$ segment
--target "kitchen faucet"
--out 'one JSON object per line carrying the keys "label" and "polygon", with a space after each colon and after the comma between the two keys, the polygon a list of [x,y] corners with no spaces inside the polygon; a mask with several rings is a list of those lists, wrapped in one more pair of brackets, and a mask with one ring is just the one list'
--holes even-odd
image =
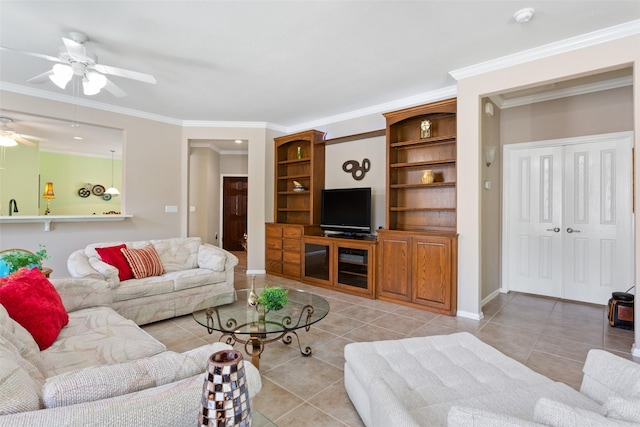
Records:
{"label": "kitchen faucet", "polygon": [[[17,203],[15,199],[11,199],[9,202],[9,216],[12,216],[12,213],[18,213]],[[13,204],[13,208],[12,210],[12,206]]]}

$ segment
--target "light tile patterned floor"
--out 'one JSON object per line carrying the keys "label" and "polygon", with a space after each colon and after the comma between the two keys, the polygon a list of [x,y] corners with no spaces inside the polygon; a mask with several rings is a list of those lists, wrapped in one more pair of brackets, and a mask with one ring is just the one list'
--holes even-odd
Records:
{"label": "light tile patterned floor", "polygon": [[[307,290],[323,296],[330,302],[331,310],[327,317],[312,327],[309,333],[300,333],[303,344],[312,346],[313,356],[306,358],[301,356],[298,350],[278,342],[269,344],[264,351],[260,364],[264,389],[254,398],[253,407],[262,412],[280,426],[331,427],[362,426],[359,416],[351,404],[343,385],[343,348],[348,342],[446,334],[459,331],[468,331],[516,360],[553,379],[578,389],[582,378],[582,367],[589,348],[602,348],[630,359],[634,332],[608,327],[605,307],[516,293],[501,294],[483,308],[485,318],[480,321],[439,315],[390,303],[357,297],[273,276],[256,276],[256,287],[280,285]],[[145,330],[164,343],[169,349],[180,352],[197,347],[205,343],[217,341],[218,335],[210,335],[188,315],[144,326]],[[247,288],[246,259],[245,253],[238,253],[241,261],[236,270],[236,288]]]}

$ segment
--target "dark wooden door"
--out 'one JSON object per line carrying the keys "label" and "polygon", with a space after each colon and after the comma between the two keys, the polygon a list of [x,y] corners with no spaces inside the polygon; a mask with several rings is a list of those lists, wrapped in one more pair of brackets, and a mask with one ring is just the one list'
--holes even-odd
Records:
{"label": "dark wooden door", "polygon": [[231,251],[240,251],[244,250],[242,244],[244,235],[247,229],[247,197],[248,179],[245,177],[223,177],[223,249]]}

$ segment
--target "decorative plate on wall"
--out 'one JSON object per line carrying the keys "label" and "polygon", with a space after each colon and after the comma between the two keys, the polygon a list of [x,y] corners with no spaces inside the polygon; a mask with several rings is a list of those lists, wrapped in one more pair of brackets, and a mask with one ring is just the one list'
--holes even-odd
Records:
{"label": "decorative plate on wall", "polygon": [[100,185],[94,185],[92,189],[93,194],[97,196],[101,196],[104,194],[105,190],[104,186]]}
{"label": "decorative plate on wall", "polygon": [[102,195],[103,200],[107,201],[111,200],[112,196],[113,195],[105,193],[103,194]]}
{"label": "decorative plate on wall", "polygon": [[83,198],[84,198],[88,197],[91,193],[92,192],[84,187],[78,190],[78,195]]}

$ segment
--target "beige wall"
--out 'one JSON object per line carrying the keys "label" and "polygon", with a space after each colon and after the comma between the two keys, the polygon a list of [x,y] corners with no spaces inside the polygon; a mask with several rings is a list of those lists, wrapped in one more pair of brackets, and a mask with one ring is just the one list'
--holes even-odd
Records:
{"label": "beige wall", "polygon": [[220,241],[216,239],[216,233],[219,233],[219,209],[217,209],[219,197],[219,154],[207,147],[191,147],[189,163],[189,198],[188,202],[189,208],[194,208],[193,212],[189,211],[188,230],[188,236],[199,236],[206,242],[218,246]]}
{"label": "beige wall", "polygon": [[564,138],[633,130],[633,90],[631,86],[619,88],[587,94],[505,109],[502,111],[501,128],[502,144],[506,144]]}
{"label": "beige wall", "polygon": [[82,123],[94,123],[124,130],[124,190],[121,197],[123,211],[135,217],[119,222],[53,223],[51,232],[45,232],[43,223],[15,224],[0,224],[0,248],[20,247],[36,251],[39,244],[45,245],[52,258],[46,263],[54,269],[53,276],[67,276],[66,261],[70,253],[93,242],[106,242],[120,240],[136,240],[168,237],[180,235],[180,214],[164,213],[164,205],[180,205],[182,172],[179,160],[181,156],[181,127],[174,125],[83,107],[77,107],[77,116],[72,116],[73,110],[69,104],[2,91],[0,95],[3,109],[70,120],[75,119]]}
{"label": "beige wall", "polygon": [[[249,237],[247,261],[247,274],[260,274],[265,272],[265,254],[264,247],[265,229],[264,225],[266,204],[265,190],[267,181],[273,181],[273,174],[266,180],[266,164],[264,160],[268,158],[267,151],[273,149],[273,139],[267,140],[267,134],[273,132],[265,128],[208,127],[182,127],[182,145],[184,154],[182,161],[184,170],[188,170],[188,149],[190,140],[207,139],[232,140],[239,139],[248,141],[248,162],[247,166],[248,178],[248,233]],[[187,206],[188,190],[188,180],[182,179],[182,205]],[[182,230],[186,234],[187,226],[187,217],[185,216],[182,225]],[[270,198],[272,198],[273,191],[271,186]]]}
{"label": "beige wall", "polygon": [[[0,249],[15,247],[37,250],[39,244],[44,244],[52,257],[46,264],[54,269],[53,277],[67,275],[66,261],[70,253],[91,243],[102,242],[139,240],[187,235],[188,213],[188,181],[189,139],[244,139],[249,141],[249,182],[261,183],[249,189],[250,222],[248,230],[254,229],[255,244],[251,245],[248,260],[250,267],[257,271],[264,270],[264,191],[266,130],[262,128],[228,128],[186,127],[79,106],[76,116],[72,116],[73,110],[69,104],[4,91],[0,93],[3,109],[24,112],[62,119],[103,125],[123,130],[124,138],[122,212],[134,216],[121,222],[53,223],[50,232],[45,232],[43,223],[0,224]],[[178,213],[164,213],[167,205],[178,206]]]}
{"label": "beige wall", "polygon": [[[501,110],[494,105],[494,115],[482,114],[482,147],[481,158],[482,188],[481,192],[482,212],[482,267],[481,296],[483,300],[495,294],[500,286],[500,257],[495,255],[500,253],[501,223],[500,219],[501,205],[501,188],[500,183],[501,163],[500,136]],[[484,149],[490,146],[496,147],[495,157],[491,166],[487,167],[484,155]],[[491,103],[487,98],[482,101],[483,111],[485,103]],[[491,187],[488,189],[483,187],[488,181]]]}
{"label": "beige wall", "polygon": [[[383,135],[378,137],[328,145],[326,149],[325,188],[343,188],[372,187],[372,232],[385,225],[386,149],[386,139]],[[361,165],[365,158],[370,160],[370,169],[361,180],[355,180],[351,173],[346,173],[342,168],[343,163],[348,160],[356,160]]]}
{"label": "beige wall", "polygon": [[[640,117],[637,113],[640,105],[640,84],[637,66],[640,61],[640,36],[636,35],[564,53],[523,64],[458,80],[458,214],[459,250],[459,314],[471,317],[481,317],[482,283],[482,226],[484,221],[481,201],[482,183],[482,169],[481,131],[482,115],[481,102],[484,97],[520,88],[530,87],[538,85],[630,66],[634,67],[633,88],[633,130],[640,128]],[[635,265],[636,277],[640,272],[639,254],[640,232],[636,226],[636,260]],[[636,199],[640,196],[640,184],[635,182]],[[636,334],[636,343],[640,335],[640,329]],[[636,170],[640,162],[636,156]]]}

